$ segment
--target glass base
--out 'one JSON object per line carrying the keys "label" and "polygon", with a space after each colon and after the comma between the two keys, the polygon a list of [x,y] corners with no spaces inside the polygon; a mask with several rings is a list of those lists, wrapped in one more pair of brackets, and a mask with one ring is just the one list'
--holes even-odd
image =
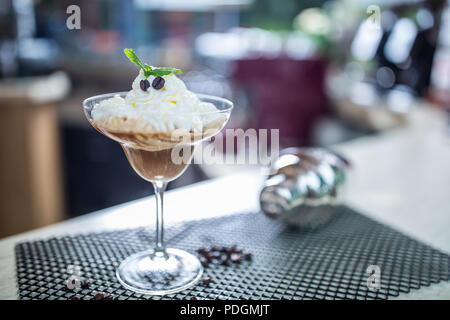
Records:
{"label": "glass base", "polygon": [[151,250],[137,253],[126,258],[120,265],[116,272],[117,277],[120,283],[126,288],[139,293],[153,295],[161,295],[173,293],[186,289],[194,285],[200,278],[203,272],[203,268],[197,257],[185,251],[177,249],[166,249],[165,254]]}

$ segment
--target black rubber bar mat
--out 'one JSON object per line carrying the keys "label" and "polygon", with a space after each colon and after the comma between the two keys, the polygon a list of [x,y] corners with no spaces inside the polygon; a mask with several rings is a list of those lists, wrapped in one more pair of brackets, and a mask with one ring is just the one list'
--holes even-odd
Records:
{"label": "black rubber bar mat", "polygon": [[[20,299],[92,299],[95,292],[101,292],[117,299],[189,299],[193,297],[200,299],[386,299],[430,284],[449,280],[450,257],[389,227],[376,222],[348,208],[339,208],[330,223],[315,231],[302,231],[268,219],[260,213],[249,213],[190,222],[167,228],[166,238],[169,245],[195,253],[198,248],[212,245],[229,246],[234,244],[252,254],[252,260],[226,266],[211,264],[205,269],[204,277],[212,278],[208,286],[201,282],[188,290],[165,296],[145,296],[122,288],[115,276],[115,269],[124,258],[134,253],[150,248],[153,243],[153,231],[146,228],[69,236],[16,244],[15,249],[18,287]],[[70,274],[67,269],[69,265],[79,266],[83,277],[90,280],[89,288],[68,290],[64,287]],[[381,272],[379,289],[367,287],[367,269],[369,265],[377,265]]]}

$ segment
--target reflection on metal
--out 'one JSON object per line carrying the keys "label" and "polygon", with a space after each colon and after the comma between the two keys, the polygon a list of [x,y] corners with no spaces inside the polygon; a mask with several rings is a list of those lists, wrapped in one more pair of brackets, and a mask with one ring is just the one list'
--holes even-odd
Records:
{"label": "reflection on metal", "polygon": [[260,203],[262,211],[270,218],[281,219],[289,224],[313,230],[327,222],[341,201],[342,188],[346,181],[346,172],[350,165],[348,161],[341,156],[330,151],[318,148],[289,148],[280,152],[280,157],[273,162],[268,177],[260,194]]}

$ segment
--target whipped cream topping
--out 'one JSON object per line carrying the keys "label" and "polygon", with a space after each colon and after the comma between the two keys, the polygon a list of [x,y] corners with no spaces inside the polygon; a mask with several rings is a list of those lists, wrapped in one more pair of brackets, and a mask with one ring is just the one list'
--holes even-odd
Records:
{"label": "whipped cream topping", "polygon": [[[140,127],[135,130],[153,132],[171,132],[177,129],[182,129],[197,133],[203,131],[208,125],[218,120],[221,116],[216,107],[212,103],[203,102],[193,93],[187,89],[183,81],[174,74],[163,76],[165,83],[163,88],[158,90],[151,87],[145,92],[140,87],[140,81],[146,79],[142,70],[132,83],[132,90],[123,98],[117,95],[112,98],[104,100],[94,106],[92,113],[93,122],[98,122],[113,118],[125,118],[134,123],[138,123]],[[151,84],[156,77],[150,75],[147,79]]]}

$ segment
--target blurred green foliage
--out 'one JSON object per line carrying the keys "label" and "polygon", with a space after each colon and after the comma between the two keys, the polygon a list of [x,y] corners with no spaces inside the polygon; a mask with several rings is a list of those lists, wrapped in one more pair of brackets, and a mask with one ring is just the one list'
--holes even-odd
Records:
{"label": "blurred green foliage", "polygon": [[320,7],[327,1],[321,0],[255,0],[250,10],[244,10],[242,14],[242,25],[262,28],[262,29],[279,31],[286,30],[292,30],[293,28],[292,21],[298,15],[301,10],[312,7]]}

